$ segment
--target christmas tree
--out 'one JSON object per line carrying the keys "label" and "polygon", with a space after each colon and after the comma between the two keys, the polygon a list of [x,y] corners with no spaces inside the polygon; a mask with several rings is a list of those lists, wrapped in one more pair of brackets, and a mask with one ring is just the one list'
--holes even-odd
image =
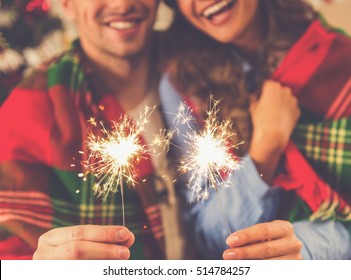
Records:
{"label": "christmas tree", "polygon": [[50,10],[50,4],[48,0],[0,0],[0,105],[1,105],[15,85],[21,80],[28,69],[36,66],[40,63],[61,51],[63,45],[57,41],[62,39],[62,35],[57,34],[55,31],[62,30],[62,25],[60,19],[51,15]]}

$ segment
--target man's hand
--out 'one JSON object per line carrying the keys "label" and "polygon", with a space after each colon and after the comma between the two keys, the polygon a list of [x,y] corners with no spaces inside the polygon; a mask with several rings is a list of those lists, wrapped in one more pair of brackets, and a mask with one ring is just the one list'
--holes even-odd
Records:
{"label": "man's hand", "polygon": [[37,250],[34,254],[33,259],[41,259],[70,260],[74,259],[87,260],[89,259],[94,260],[127,260],[130,256],[129,248],[131,247],[135,240],[134,234],[125,227],[120,226],[80,225],[76,226],[57,228],[44,233],[39,239]]}
{"label": "man's hand", "polygon": [[223,252],[223,258],[226,260],[253,259],[263,259],[267,260],[272,259],[278,259],[301,260],[302,258],[301,252],[302,245],[295,235],[292,224],[290,222],[277,220],[278,221],[257,224],[246,229],[240,230],[230,235],[227,239],[227,243],[230,248]]}

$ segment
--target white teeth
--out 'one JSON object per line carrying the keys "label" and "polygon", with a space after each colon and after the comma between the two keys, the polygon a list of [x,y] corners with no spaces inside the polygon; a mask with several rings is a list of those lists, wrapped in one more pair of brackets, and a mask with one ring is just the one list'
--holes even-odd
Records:
{"label": "white teeth", "polygon": [[209,7],[202,13],[205,17],[209,18],[213,15],[221,10],[226,7],[233,3],[233,0],[223,0]]}
{"label": "white teeth", "polygon": [[117,21],[115,22],[111,22],[109,25],[110,27],[122,30],[128,29],[134,27],[137,23],[137,21]]}

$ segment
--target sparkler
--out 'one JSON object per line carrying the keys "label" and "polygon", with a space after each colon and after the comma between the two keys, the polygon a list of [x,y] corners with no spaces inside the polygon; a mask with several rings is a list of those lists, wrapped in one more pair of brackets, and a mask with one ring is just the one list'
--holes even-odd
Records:
{"label": "sparkler", "polygon": [[[100,121],[102,136],[98,136],[92,133],[88,135],[87,147],[89,151],[89,155],[87,160],[83,164],[87,170],[87,172],[92,174],[99,179],[94,188],[95,195],[102,196],[104,200],[110,192],[115,193],[120,188],[122,203],[122,207],[123,225],[125,225],[124,198],[124,181],[128,182],[130,185],[135,186],[136,182],[136,172],[135,167],[142,158],[151,153],[149,148],[142,141],[140,137],[149,118],[156,107],[151,108],[146,106],[143,113],[141,113],[138,121],[132,121],[129,116],[125,115],[117,122],[112,121],[112,126],[109,131]],[[170,141],[164,134],[160,134],[157,139],[152,145],[166,145]],[[97,128],[98,124],[92,117],[88,122]]]}
{"label": "sparkler", "polygon": [[203,201],[209,197],[209,188],[214,188],[219,202],[228,232],[231,234],[230,228],[219,196],[218,191],[218,186],[227,186],[229,181],[229,173],[238,168],[239,165],[236,157],[231,152],[232,149],[237,147],[240,143],[233,145],[231,140],[235,134],[233,131],[231,122],[229,120],[219,121],[217,117],[219,112],[218,103],[220,102],[215,100],[211,96],[209,109],[206,113],[207,117],[205,120],[203,130],[194,129],[191,124],[195,121],[192,116],[192,112],[186,105],[182,104],[179,108],[175,120],[178,123],[187,125],[190,132],[183,136],[187,145],[189,150],[181,161],[180,171],[184,173],[190,172],[191,175],[187,186],[192,190],[192,198],[198,201]]}

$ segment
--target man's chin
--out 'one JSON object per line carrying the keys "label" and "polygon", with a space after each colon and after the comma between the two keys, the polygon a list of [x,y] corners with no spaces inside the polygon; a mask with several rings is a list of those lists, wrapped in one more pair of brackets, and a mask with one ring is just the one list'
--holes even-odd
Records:
{"label": "man's chin", "polygon": [[126,58],[139,57],[145,54],[146,54],[147,48],[145,44],[137,44],[131,45],[133,44],[123,45],[121,44],[117,46],[116,47],[112,52],[115,56],[122,58],[124,57]]}

